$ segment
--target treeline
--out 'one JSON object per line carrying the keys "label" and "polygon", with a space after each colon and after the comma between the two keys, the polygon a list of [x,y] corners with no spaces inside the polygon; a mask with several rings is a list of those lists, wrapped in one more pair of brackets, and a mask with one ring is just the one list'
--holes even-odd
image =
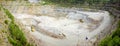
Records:
{"label": "treeline", "polygon": [[111,7],[116,9],[119,10],[120,10],[120,0],[110,0],[106,5],[108,6],[106,7]]}
{"label": "treeline", "polygon": [[[94,8],[92,9],[96,8],[101,9],[104,7],[106,6],[104,5],[111,5],[112,4],[114,6],[111,6],[120,10],[120,0],[42,0],[46,2],[46,3],[50,3],[57,4],[63,6],[74,6],[72,7],[76,6],[79,7],[77,6],[81,7],[84,6],[82,7],[86,6],[90,8]],[[116,7],[116,5],[117,5],[117,6]]]}
{"label": "treeline", "polygon": [[56,3],[63,3],[76,4],[87,4],[85,3],[90,4],[97,4],[106,3],[111,0],[42,0],[44,1]]}

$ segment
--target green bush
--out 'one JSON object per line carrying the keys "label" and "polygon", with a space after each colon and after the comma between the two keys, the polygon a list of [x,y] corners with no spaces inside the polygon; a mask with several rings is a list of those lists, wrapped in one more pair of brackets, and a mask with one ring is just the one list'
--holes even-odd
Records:
{"label": "green bush", "polygon": [[[25,37],[23,33],[15,23],[11,22],[8,27],[9,27],[9,29],[11,36],[11,40],[10,38],[11,41],[10,42],[15,44],[12,45],[16,46],[19,45],[23,46],[26,45],[27,42]],[[16,44],[16,42],[17,42],[17,43]]]}
{"label": "green bush", "polygon": [[9,20],[5,20],[4,23],[7,24],[9,23]]}

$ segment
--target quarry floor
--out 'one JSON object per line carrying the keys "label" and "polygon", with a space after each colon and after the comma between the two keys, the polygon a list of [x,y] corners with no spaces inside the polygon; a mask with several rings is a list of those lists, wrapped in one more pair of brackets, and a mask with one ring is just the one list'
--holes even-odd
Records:
{"label": "quarry floor", "polygon": [[[34,37],[35,41],[39,41],[40,39],[40,43],[43,43],[41,46],[89,46],[93,46],[95,42],[96,42],[98,37],[104,34],[105,33],[100,33],[102,32],[106,32],[110,30],[108,30],[110,25],[111,25],[111,17],[110,17],[108,12],[106,11],[99,10],[97,11],[90,11],[92,10],[84,11],[83,9],[71,8],[57,7],[50,5],[37,5],[33,4],[29,6],[26,2],[26,5],[25,2],[21,3],[17,2],[19,3],[13,2],[9,2],[6,4],[7,3],[3,3],[4,7],[5,7],[10,10],[10,11],[16,19],[16,21],[20,23],[25,30],[26,34],[30,34]],[[40,46],[39,43],[37,42],[35,43],[38,43],[37,46]],[[15,3],[17,4],[14,4]]]}

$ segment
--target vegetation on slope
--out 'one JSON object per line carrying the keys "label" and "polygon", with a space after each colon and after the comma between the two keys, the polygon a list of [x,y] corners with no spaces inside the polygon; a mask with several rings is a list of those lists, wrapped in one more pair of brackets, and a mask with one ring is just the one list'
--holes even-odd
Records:
{"label": "vegetation on slope", "polygon": [[[2,7],[1,7],[4,11],[6,15],[7,15],[10,20],[11,18],[11,21],[8,25],[8,30],[10,34],[8,37],[9,42],[14,46],[33,46],[31,44],[27,42],[27,39],[26,39],[24,34],[21,29],[20,29],[18,25],[15,24],[14,20],[14,16],[6,9]],[[7,21],[4,23],[9,23]]]}
{"label": "vegetation on slope", "polygon": [[116,30],[110,35],[109,35],[100,42],[99,46],[120,46],[120,20],[118,23],[118,26]]}

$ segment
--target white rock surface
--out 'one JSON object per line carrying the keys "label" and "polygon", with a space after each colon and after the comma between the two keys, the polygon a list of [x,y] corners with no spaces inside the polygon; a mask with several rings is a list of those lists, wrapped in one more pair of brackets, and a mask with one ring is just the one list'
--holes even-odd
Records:
{"label": "white rock surface", "polygon": [[38,3],[40,1],[38,0],[27,0],[31,3]]}
{"label": "white rock surface", "polygon": [[[63,33],[66,36],[65,39],[56,39],[52,37],[48,36],[45,35],[39,32],[40,30],[38,32],[37,28],[36,31],[32,32],[29,32],[37,38],[49,44],[48,46],[77,46],[77,44],[80,44],[82,46],[86,45],[81,43],[87,43],[89,41],[95,41],[96,39],[92,37],[94,37],[99,34],[99,33],[105,29],[106,29],[107,26],[110,25],[110,21],[111,23],[109,13],[105,11],[101,12],[89,12],[77,11],[80,13],[74,13],[72,12],[68,13],[66,17],[55,18],[55,17],[46,16],[42,15],[44,16],[39,16],[24,14],[14,14],[15,18],[21,20],[20,22],[24,25],[30,25],[25,27],[27,28],[25,29],[31,30],[30,27],[31,26],[33,25],[39,28],[41,28],[47,31],[47,32],[51,32],[58,35]],[[102,18],[102,21],[98,23],[100,23],[100,25],[98,24],[91,24],[93,23],[89,22],[89,19],[87,18],[92,18],[94,20],[100,21]],[[88,28],[93,28],[91,27],[95,27],[92,31]],[[81,18],[84,22],[83,23],[81,22],[80,21]],[[96,26],[99,25],[98,27]],[[90,25],[92,26],[89,26]],[[89,39],[86,39],[87,38]]]}

